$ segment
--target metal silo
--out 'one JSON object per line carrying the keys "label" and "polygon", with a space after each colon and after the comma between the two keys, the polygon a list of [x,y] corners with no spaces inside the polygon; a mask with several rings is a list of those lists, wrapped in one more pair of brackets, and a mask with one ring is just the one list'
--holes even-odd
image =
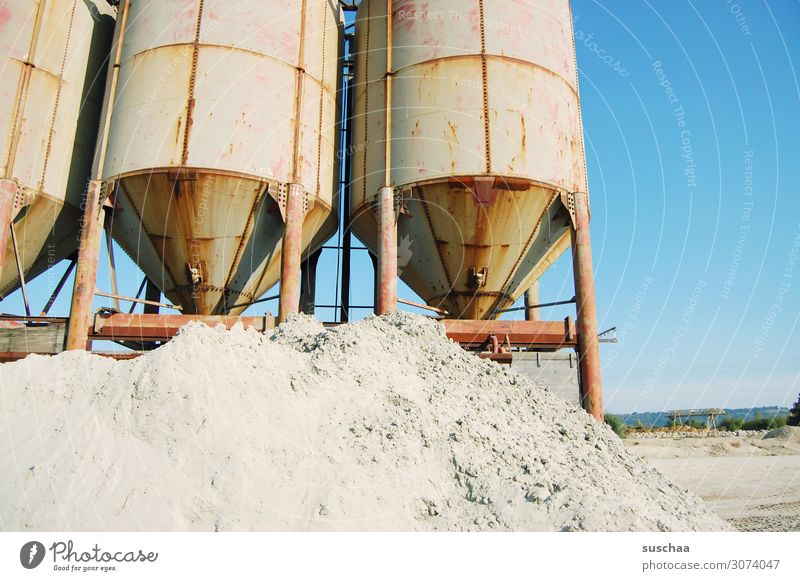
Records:
{"label": "metal silo", "polygon": [[393,201],[397,209],[397,235],[401,249],[400,277],[430,305],[447,309],[453,317],[475,319],[490,318],[515,301],[570,245],[570,213],[561,196],[587,190],[571,14],[568,0],[395,0],[363,0],[356,16],[356,85],[354,92],[352,217],[354,233],[377,255],[379,244],[379,221],[375,213],[379,192],[394,191]]}
{"label": "metal silo", "polygon": [[125,27],[117,96],[112,110],[108,148],[102,172],[104,182],[115,182],[112,235],[147,275],[173,301],[183,306],[186,313],[237,313],[279,281],[285,216],[291,191],[301,196],[304,216],[300,244],[304,250],[320,245],[335,231],[334,198],[334,165],[338,140],[337,91],[341,50],[342,19],[338,4],[327,0],[235,2],[224,0],[141,0],[130,3]]}
{"label": "metal silo", "polygon": [[[0,296],[7,295],[20,285],[17,262],[28,280],[62,259],[77,253],[81,198],[89,176],[98,128],[105,76],[103,72],[111,43],[114,24],[109,4],[104,0],[5,0],[0,6],[0,52],[3,60],[0,66],[0,135],[2,139],[0,189]],[[8,227],[13,222],[13,241]]]}

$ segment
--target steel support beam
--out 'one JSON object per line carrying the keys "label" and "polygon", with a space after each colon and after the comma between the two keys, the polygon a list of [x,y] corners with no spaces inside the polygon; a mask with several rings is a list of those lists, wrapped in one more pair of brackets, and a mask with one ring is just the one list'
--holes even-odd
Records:
{"label": "steel support beam", "polygon": [[91,338],[118,341],[167,341],[176,335],[180,328],[190,322],[201,322],[213,327],[221,324],[229,330],[238,323],[242,324],[245,329],[252,328],[260,332],[264,332],[274,326],[272,318],[268,316],[255,317],[184,315],[140,314],[106,313],[101,312],[95,315],[91,330]]}
{"label": "steel support beam", "polygon": [[449,338],[465,347],[477,347],[485,343],[488,337],[493,336],[497,337],[500,342],[509,344],[513,347],[528,347],[546,350],[556,350],[564,348],[576,348],[578,344],[576,325],[570,318],[565,321],[513,321],[445,319],[440,322],[444,325],[446,334]]}
{"label": "steel support beam", "polygon": [[376,314],[381,315],[397,310],[397,274],[398,270],[397,243],[397,225],[395,207],[395,198],[394,189],[390,187],[384,187],[379,190],[377,207],[379,230],[379,242],[377,268],[377,282],[378,286],[376,308]]}
{"label": "steel support beam", "polygon": [[300,301],[300,280],[302,256],[302,232],[304,217],[304,193],[301,184],[290,184],[288,190],[285,213],[285,227],[282,247],[279,310],[279,323],[285,322],[290,314],[299,313]]}
{"label": "steel support beam", "polygon": [[45,317],[47,316],[51,307],[52,307],[76,265],[77,260],[74,256],[70,261],[69,265],[65,271],[43,309],[40,313],[40,316]]}
{"label": "steel support beam", "polygon": [[315,315],[316,282],[317,280],[317,266],[322,252],[321,249],[308,256],[306,260],[301,263],[301,282],[300,309],[304,314]]}
{"label": "steel support beam", "polygon": [[525,321],[537,321],[541,320],[539,309],[535,308],[539,303],[540,298],[539,295],[539,283],[537,279],[527,290],[524,295],[525,309]]}
{"label": "steel support beam", "polygon": [[159,303],[161,299],[161,291],[156,284],[152,282],[149,278],[146,279],[145,296],[145,300],[147,301],[144,305],[143,310],[144,314],[158,314],[159,310]]}
{"label": "steel support beam", "polygon": [[19,250],[14,223],[12,221],[9,226],[17,270],[21,290],[23,298],[25,311],[27,316],[31,316],[30,304],[28,296],[24,270]]}
{"label": "steel support beam", "polygon": [[577,314],[578,350],[580,376],[580,398],[582,407],[599,421],[603,421],[604,415],[602,392],[602,380],[599,347],[597,312],[591,246],[588,196],[584,193],[574,193],[574,204],[573,227],[571,230],[573,263]]}
{"label": "steel support beam", "polygon": [[104,196],[104,183],[99,180],[90,180],[85,199],[85,208],[82,221],[78,256],[66,343],[66,350],[90,350],[89,330],[92,320],[94,295],[105,219]]}
{"label": "steel support beam", "polygon": [[109,275],[111,287],[111,292],[115,307],[116,311],[121,311],[119,296],[119,291],[117,279],[112,234],[111,230],[112,226],[111,212],[105,212],[104,225],[107,256],[109,267]]}

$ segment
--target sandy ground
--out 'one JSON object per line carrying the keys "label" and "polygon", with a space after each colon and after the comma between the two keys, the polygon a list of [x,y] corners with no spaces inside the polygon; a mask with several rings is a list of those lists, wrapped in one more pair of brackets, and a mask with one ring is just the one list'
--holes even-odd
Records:
{"label": "sandy ground", "polygon": [[647,439],[625,439],[625,446],[639,455],[678,485],[691,491],[702,498],[717,514],[741,531],[800,531],[800,436],[797,432],[792,438],[766,438],[762,436]]}

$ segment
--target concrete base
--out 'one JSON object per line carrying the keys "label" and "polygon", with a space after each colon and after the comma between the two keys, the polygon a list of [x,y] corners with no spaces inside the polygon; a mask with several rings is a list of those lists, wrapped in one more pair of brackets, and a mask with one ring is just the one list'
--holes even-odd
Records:
{"label": "concrete base", "polygon": [[579,405],[578,364],[577,356],[572,350],[553,353],[539,353],[535,352],[521,353],[514,353],[511,368],[517,373],[533,381],[539,385],[548,387],[553,393],[572,404]]}

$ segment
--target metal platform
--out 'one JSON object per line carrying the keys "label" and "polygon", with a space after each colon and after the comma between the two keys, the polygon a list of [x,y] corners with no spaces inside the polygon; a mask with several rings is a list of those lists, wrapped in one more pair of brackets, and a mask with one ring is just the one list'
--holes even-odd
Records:
{"label": "metal platform", "polygon": [[[577,349],[578,339],[575,323],[569,318],[564,321],[508,321],[442,320],[447,337],[480,356],[504,363],[512,363],[515,352],[530,351],[551,352],[566,348]],[[270,315],[249,317],[157,314],[128,314],[109,311],[98,311],[88,331],[89,341],[112,341],[124,345],[152,343],[161,344],[173,338],[183,326],[191,322],[201,322],[211,326],[221,325],[230,330],[236,323],[263,333],[276,326],[275,318]],[[60,317],[35,317],[2,315],[0,319],[0,362],[20,359],[31,353],[44,354],[57,354],[64,350],[66,329],[69,319]],[[131,358],[140,355],[145,351],[132,350],[101,354],[118,358]],[[329,327],[338,325],[330,322]]]}

